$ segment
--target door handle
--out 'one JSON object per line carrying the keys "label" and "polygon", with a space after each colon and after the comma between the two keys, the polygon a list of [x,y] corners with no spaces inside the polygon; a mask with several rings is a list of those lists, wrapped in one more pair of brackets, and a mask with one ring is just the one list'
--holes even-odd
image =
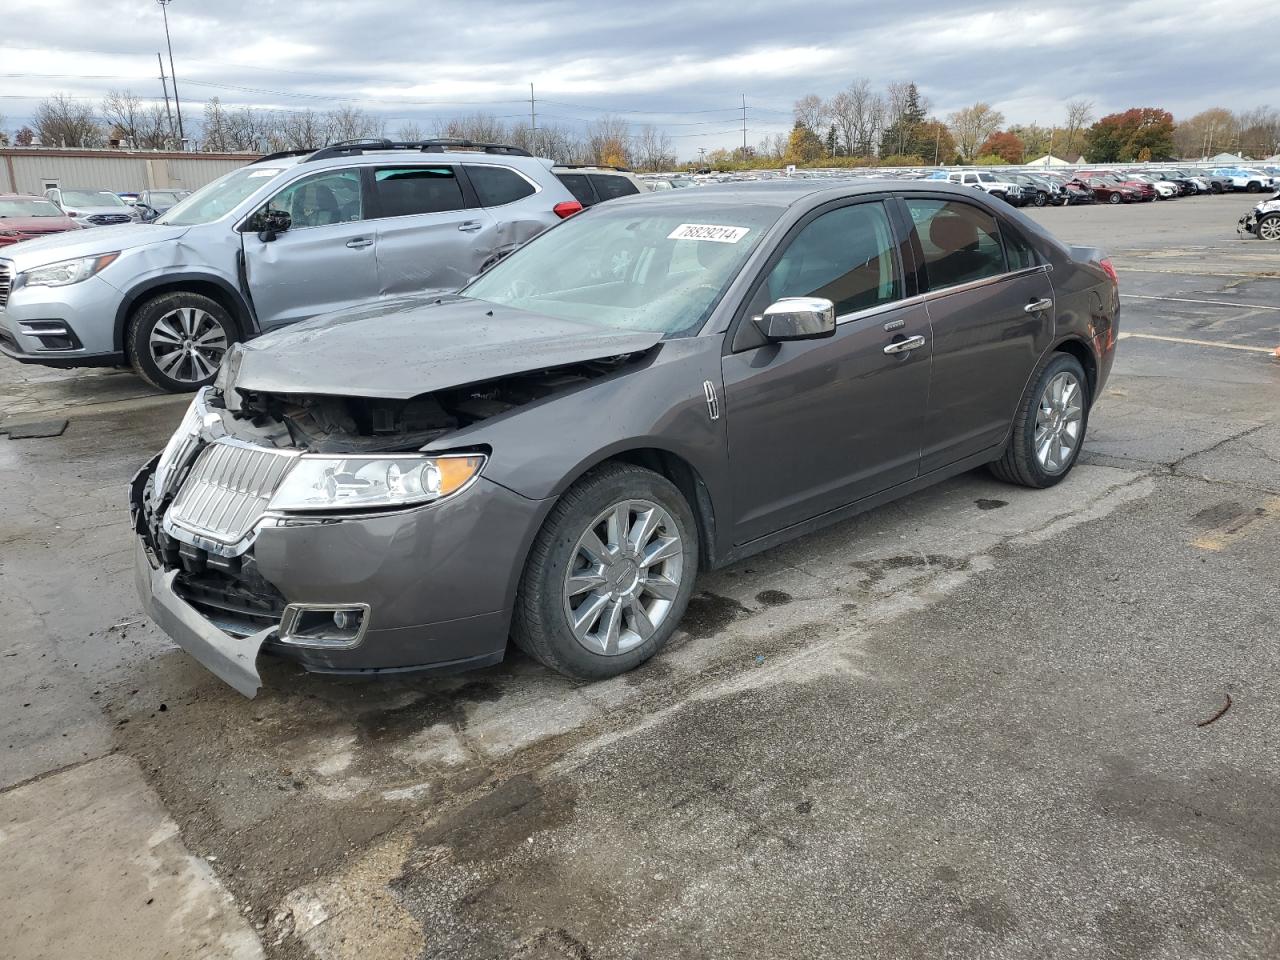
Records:
{"label": "door handle", "polygon": [[346,246],[349,248],[356,249],[371,246],[374,242],[374,240],[370,238],[357,238],[346,241]]}
{"label": "door handle", "polygon": [[458,230],[464,232],[475,232],[482,229],[482,224],[477,221],[468,221],[458,225]]}
{"label": "door handle", "polygon": [[1024,307],[1024,311],[1028,314],[1033,314],[1046,311],[1052,308],[1054,304],[1054,300],[1047,298],[1042,298],[1029,303]]}
{"label": "door handle", "polygon": [[887,345],[883,348],[883,352],[887,355],[893,355],[908,352],[924,346],[926,341],[924,337],[918,335],[909,338],[891,343]]}

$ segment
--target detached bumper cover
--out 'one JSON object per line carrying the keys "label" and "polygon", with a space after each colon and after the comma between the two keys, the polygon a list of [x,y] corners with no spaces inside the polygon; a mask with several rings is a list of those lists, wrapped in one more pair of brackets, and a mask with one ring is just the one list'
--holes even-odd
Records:
{"label": "detached bumper cover", "polygon": [[135,581],[145,611],[177,644],[213,673],[246,697],[253,698],[262,684],[255,664],[259,650],[277,628],[271,627],[245,638],[235,637],[217,628],[178,596],[172,586],[178,571],[166,571],[153,566],[142,540],[137,540],[135,550]]}

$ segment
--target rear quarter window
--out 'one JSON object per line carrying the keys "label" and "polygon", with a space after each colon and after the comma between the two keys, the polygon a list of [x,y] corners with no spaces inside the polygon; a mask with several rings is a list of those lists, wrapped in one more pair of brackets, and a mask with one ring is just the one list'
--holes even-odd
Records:
{"label": "rear quarter window", "polygon": [[536,192],[535,187],[514,171],[504,167],[487,165],[467,165],[467,172],[482,207],[500,206],[520,200]]}
{"label": "rear quarter window", "polygon": [[585,174],[575,173],[558,173],[557,177],[576,199],[585,207],[592,206],[598,201],[593,189]]}

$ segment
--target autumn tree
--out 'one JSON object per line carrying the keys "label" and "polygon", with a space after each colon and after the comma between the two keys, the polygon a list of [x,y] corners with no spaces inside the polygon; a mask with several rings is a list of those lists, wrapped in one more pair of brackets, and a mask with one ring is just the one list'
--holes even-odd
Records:
{"label": "autumn tree", "polygon": [[629,122],[623,118],[608,114],[603,114],[588,126],[586,146],[589,152],[589,161],[603,166],[627,166],[631,160],[632,140]]}
{"label": "autumn tree", "polygon": [[1168,111],[1151,107],[1135,107],[1122,112],[1105,116],[1090,127],[1086,134],[1088,158],[1090,163],[1128,162],[1136,160],[1143,150],[1149,151],[1149,156],[1162,159],[1170,157],[1175,153],[1173,139],[1174,123],[1172,115]]}
{"label": "autumn tree", "polygon": [[971,106],[952,113],[947,120],[956,142],[959,153],[967,162],[971,162],[977,156],[979,146],[1004,124],[1004,115],[984,102],[979,102]]}
{"label": "autumn tree", "polygon": [[794,102],[794,118],[796,122],[802,124],[812,131],[822,129],[826,124],[829,117],[829,107],[821,98],[814,94],[809,94]]}
{"label": "autumn tree", "polygon": [[1176,124],[1173,138],[1177,153],[1182,157],[1208,157],[1225,150],[1232,150],[1238,147],[1238,125],[1236,116],[1228,108],[1214,106]]}
{"label": "autumn tree", "polygon": [[787,163],[799,164],[812,162],[822,157],[823,153],[823,144],[821,140],[813,130],[801,122],[797,120],[791,133],[784,159]]}
{"label": "autumn tree", "polygon": [[1050,153],[1051,138],[1055,135],[1052,129],[1033,123],[1022,125],[1013,125],[1008,128],[1008,132],[1016,137],[1022,142],[1024,150],[1024,158],[1035,158]]}
{"label": "autumn tree", "polygon": [[930,118],[918,126],[917,131],[918,145],[922,148],[920,153],[930,164],[951,164],[957,160],[957,145],[946,123],[936,118]]}
{"label": "autumn tree", "polygon": [[1009,164],[1023,164],[1025,153],[1025,146],[1021,139],[1011,132],[996,132],[987,137],[985,141],[979,146],[977,152],[979,156],[995,156],[999,157]]}

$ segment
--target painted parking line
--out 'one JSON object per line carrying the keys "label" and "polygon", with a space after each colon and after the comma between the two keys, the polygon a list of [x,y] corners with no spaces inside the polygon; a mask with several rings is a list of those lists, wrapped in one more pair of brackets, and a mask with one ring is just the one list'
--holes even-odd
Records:
{"label": "painted parking line", "polygon": [[1254,310],[1264,310],[1280,312],[1280,306],[1242,303],[1235,301],[1228,301],[1172,297],[1130,294],[1121,293],[1122,298],[1185,303],[1205,305],[1217,305]]}
{"label": "painted parking line", "polygon": [[1118,336],[1118,340],[1133,339],[1140,339],[1199,346],[1212,347],[1274,355],[1273,349],[1268,347],[1234,344],[1196,339],[1128,332],[1121,332]]}

